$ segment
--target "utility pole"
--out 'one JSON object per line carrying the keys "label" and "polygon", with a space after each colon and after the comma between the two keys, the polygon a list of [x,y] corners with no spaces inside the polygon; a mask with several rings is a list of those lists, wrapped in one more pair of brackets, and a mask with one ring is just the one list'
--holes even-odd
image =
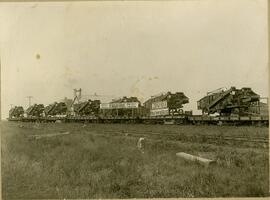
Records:
{"label": "utility pole", "polygon": [[28,96],[25,98],[28,98],[29,104],[29,108],[31,105],[31,99],[34,97],[32,96]]}

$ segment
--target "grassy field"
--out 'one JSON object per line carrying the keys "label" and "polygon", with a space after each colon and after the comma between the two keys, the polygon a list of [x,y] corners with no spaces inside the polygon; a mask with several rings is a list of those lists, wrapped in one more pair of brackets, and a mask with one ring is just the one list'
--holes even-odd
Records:
{"label": "grassy field", "polygon": [[[262,127],[175,126],[165,125],[130,125],[108,124],[42,124],[1,122],[1,140],[2,194],[4,199],[15,199],[22,198],[26,199],[59,198],[110,198],[199,197],[216,197],[269,196],[269,157],[268,148],[262,147],[234,146],[222,144],[215,144],[191,142],[175,142],[163,140],[152,140],[149,136],[146,140],[144,154],[136,148],[137,137],[130,137],[128,133],[136,132],[141,133],[147,132],[170,133],[177,133],[181,135],[194,135],[199,134],[253,136],[268,136],[268,127]],[[177,158],[175,154],[181,151],[217,160],[217,164],[207,167]],[[70,135],[58,136],[38,139],[33,139],[30,135],[39,135],[62,132],[69,131]],[[121,133],[112,137],[111,133]]]}

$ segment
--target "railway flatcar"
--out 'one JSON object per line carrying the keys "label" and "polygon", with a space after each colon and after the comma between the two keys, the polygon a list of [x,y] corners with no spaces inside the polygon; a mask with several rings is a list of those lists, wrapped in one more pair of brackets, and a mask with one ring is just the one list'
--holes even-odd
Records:
{"label": "railway flatcar", "polygon": [[44,105],[42,104],[35,104],[31,106],[25,111],[26,116],[29,117],[42,117],[44,110]]}
{"label": "railway flatcar", "polygon": [[143,109],[140,102],[137,97],[128,97],[124,96],[123,98],[117,99],[112,100],[110,103],[101,103],[100,106],[100,115],[103,117],[127,117],[125,118],[132,117],[138,117],[142,115]]}
{"label": "railway flatcar", "polygon": [[189,103],[189,98],[182,92],[170,93],[172,92],[167,92],[167,93],[151,97],[151,98],[144,103],[145,108],[149,111],[149,116],[151,117],[160,116],[164,116],[173,115],[171,116],[179,115],[183,115],[184,113],[183,109],[183,105]]}
{"label": "railway flatcar", "polygon": [[225,90],[221,88],[212,92],[207,93],[207,95],[198,101],[197,104],[198,109],[201,110],[203,114],[212,114],[217,113],[222,116],[227,115],[225,116],[236,115],[241,116],[258,114],[260,113],[252,112],[251,108],[255,106],[258,106],[260,102],[260,96],[251,90],[251,88],[247,88],[237,89],[234,87],[229,88],[231,89]]}
{"label": "railway flatcar", "polygon": [[9,112],[9,117],[10,119],[14,118],[18,118],[23,117],[24,111],[23,107],[21,106],[16,106],[12,108],[11,108]]}
{"label": "railway flatcar", "polygon": [[84,102],[78,103],[73,105],[73,110],[76,116],[98,116],[100,108],[100,100],[92,100],[88,99],[90,100]]}
{"label": "railway flatcar", "polygon": [[67,105],[63,102],[56,102],[54,103],[49,105],[45,107],[44,112],[45,116],[55,116],[66,115],[67,111]]}

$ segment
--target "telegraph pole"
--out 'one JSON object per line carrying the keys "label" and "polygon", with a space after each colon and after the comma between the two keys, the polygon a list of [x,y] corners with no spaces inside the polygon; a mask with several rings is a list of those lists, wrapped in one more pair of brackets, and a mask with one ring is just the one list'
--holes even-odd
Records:
{"label": "telegraph pole", "polygon": [[31,105],[31,99],[34,97],[32,96],[28,96],[25,98],[28,98],[29,104],[29,108]]}

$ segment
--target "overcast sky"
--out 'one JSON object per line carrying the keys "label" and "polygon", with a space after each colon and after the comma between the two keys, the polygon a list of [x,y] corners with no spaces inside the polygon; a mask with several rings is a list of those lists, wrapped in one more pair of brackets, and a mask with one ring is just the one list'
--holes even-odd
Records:
{"label": "overcast sky", "polygon": [[83,94],[93,94],[123,96],[137,96],[143,101],[155,94],[167,91],[182,91],[190,98],[190,103],[184,107],[186,111],[191,109],[196,113],[196,102],[209,91],[222,87],[251,87],[254,91],[262,96],[268,96],[267,37],[267,0],[205,0],[193,1],[147,2],[107,2],[87,2],[67,3],[63,2],[51,3],[1,3],[0,10],[0,54],[1,58],[2,116],[7,117],[11,104],[27,107],[28,103],[26,96],[30,95],[34,97],[33,102],[48,104],[66,97],[73,98],[73,88],[82,88]]}

